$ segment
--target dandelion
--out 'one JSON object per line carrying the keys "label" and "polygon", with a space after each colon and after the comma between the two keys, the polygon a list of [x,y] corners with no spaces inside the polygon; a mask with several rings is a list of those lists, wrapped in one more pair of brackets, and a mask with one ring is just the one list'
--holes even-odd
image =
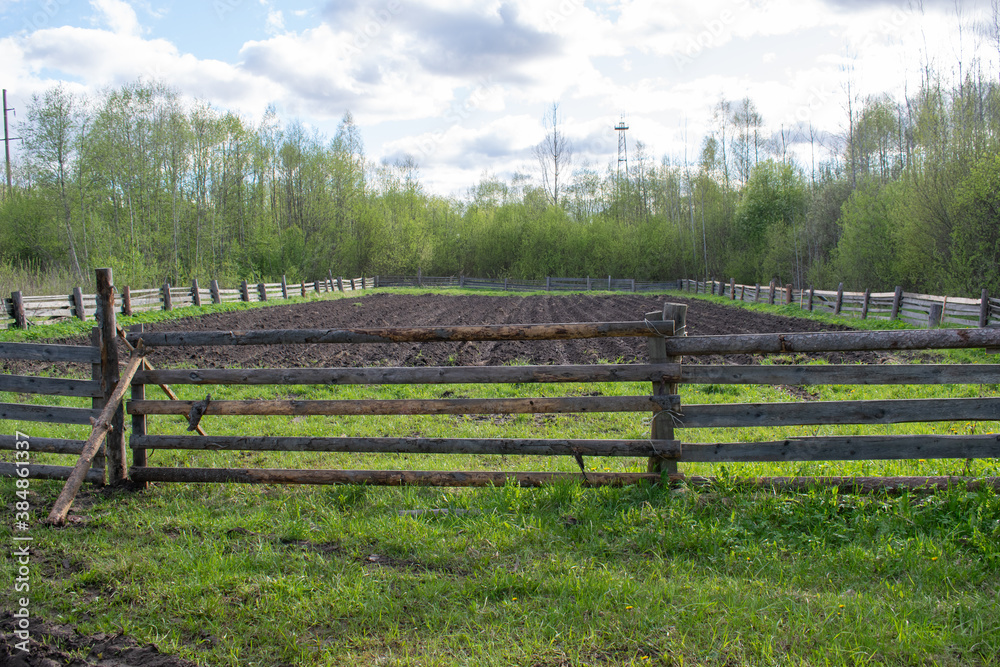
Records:
{"label": "dandelion", "polygon": [[935,556],[930,558],[931,561],[935,561],[939,559],[937,558],[939,557]]}
{"label": "dandelion", "polygon": [[629,605],[625,607],[625,610],[632,610],[633,608],[633,606]]}

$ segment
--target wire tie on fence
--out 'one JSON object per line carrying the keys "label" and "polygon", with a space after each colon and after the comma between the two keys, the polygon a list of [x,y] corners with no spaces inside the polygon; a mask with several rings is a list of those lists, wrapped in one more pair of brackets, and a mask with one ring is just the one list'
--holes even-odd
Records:
{"label": "wire tie on fence", "polygon": [[663,338],[669,337],[668,335],[663,333],[657,329],[655,325],[648,318],[644,318],[644,322],[648,330],[652,332],[656,336]]}

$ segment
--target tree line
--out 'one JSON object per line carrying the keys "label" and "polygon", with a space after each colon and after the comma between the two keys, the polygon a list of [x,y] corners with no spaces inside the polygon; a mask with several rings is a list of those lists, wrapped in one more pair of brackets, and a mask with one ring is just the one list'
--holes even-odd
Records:
{"label": "tree line", "polygon": [[333,268],[344,275],[411,274],[530,278],[553,276],[617,276],[659,281],[686,275],[828,288],[842,281],[848,289],[904,289],[939,294],[978,294],[983,287],[1000,294],[1000,86],[978,61],[950,84],[926,66],[919,91],[901,100],[883,94],[860,99],[846,90],[846,128],[835,144],[823,146],[824,161],[803,165],[788,148],[795,136],[769,130],[751,98],[719,101],[713,110],[712,127],[693,160],[655,159],[641,141],[633,144],[627,171],[572,164],[571,141],[563,134],[556,104],[544,118],[548,135],[535,151],[540,172],[501,179],[486,172],[464,197],[441,197],[425,191],[415,159],[376,163],[368,158],[351,113],[345,113],[332,140],[295,122],[282,124],[272,109],[257,122],[199,103],[185,103],[177,91],[158,83],[134,82],[85,100],[58,85],[33,98],[18,131],[25,137],[15,185],[0,204],[0,264],[27,265],[38,271],[67,267],[84,284],[97,266],[115,266],[118,282],[139,286],[211,275],[221,279],[310,280]]}

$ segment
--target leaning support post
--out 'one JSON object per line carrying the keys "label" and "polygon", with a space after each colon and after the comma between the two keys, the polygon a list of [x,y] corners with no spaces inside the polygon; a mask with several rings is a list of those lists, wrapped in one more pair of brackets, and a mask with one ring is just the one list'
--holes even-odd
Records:
{"label": "leaning support post", "polygon": [[990,309],[989,294],[987,289],[983,288],[981,293],[981,297],[979,321],[978,323],[979,327],[985,327],[989,325]]}
{"label": "leaning support post", "polygon": [[201,306],[201,299],[199,287],[198,283],[197,278],[192,278],[191,294],[192,302],[194,306]]}
{"label": "leaning support post", "polygon": [[261,282],[257,284],[257,290],[260,302],[264,302],[267,301],[267,296],[266,287],[265,283]]}
{"label": "leaning support post", "polygon": [[903,291],[901,286],[897,286],[895,289],[894,299],[890,316],[890,320],[894,320],[898,318],[899,313],[902,303]]}
{"label": "leaning support post", "polygon": [[336,280],[337,290],[342,293],[344,292],[343,279],[341,276],[338,276]]}
{"label": "leaning support post", "polygon": [[12,298],[14,327],[22,329],[27,329],[28,326],[24,306],[22,291],[13,291],[11,297]]}
{"label": "leaning support post", "polygon": [[221,304],[221,295],[219,285],[217,280],[213,279],[210,283],[210,290],[212,302],[214,304]]}
{"label": "leaning support post", "polygon": [[[105,409],[111,402],[111,397],[117,386],[119,379],[119,359],[117,343],[117,327],[114,303],[113,273],[110,268],[96,269],[98,323],[101,333],[101,387],[105,401]],[[107,441],[107,477],[110,484],[121,483],[127,476],[126,447],[124,428],[124,412],[120,407],[109,416],[109,426],[110,434]]]}
{"label": "leaning support post", "polygon": [[[93,431],[83,447],[80,457],[48,516],[47,522],[54,525],[64,525],[71,505],[84,481],[92,461],[109,431],[113,430],[112,420],[116,414],[122,414],[121,405],[124,394],[130,382],[140,365],[144,352],[140,343],[137,350],[132,353],[129,363],[110,396],[106,405],[94,423]],[[112,447],[108,447],[108,466],[112,468],[111,451]],[[115,335],[110,336],[113,345]],[[107,339],[108,335],[101,338]]]}
{"label": "leaning support post", "polygon": [[[685,331],[687,306],[682,304],[665,303],[661,312],[646,313],[647,321],[674,321],[671,333],[664,332],[662,336],[648,338],[648,348],[650,363],[680,363],[680,356],[667,356],[665,335],[681,336],[686,335]],[[659,410],[654,412],[651,427],[651,436],[652,440],[663,439],[674,440],[674,428],[670,411]],[[654,456],[648,459],[647,471],[651,473],[660,473],[677,474],[677,460]],[[652,383],[653,396],[675,396],[679,394],[679,384],[662,380]]]}
{"label": "leaning support post", "polygon": [[843,302],[843,284],[841,281],[838,286],[834,312],[835,315],[839,315],[841,313]]}
{"label": "leaning support post", "polygon": [[861,318],[863,319],[867,319],[869,309],[870,305],[870,297],[871,293],[870,289],[866,289],[863,298]]}

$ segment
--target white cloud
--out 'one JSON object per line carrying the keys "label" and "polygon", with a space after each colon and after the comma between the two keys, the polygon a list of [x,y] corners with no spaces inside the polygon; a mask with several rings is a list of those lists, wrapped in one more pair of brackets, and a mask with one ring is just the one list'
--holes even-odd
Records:
{"label": "white cloud", "polygon": [[123,0],[91,0],[91,5],[98,14],[101,21],[108,26],[113,33],[122,36],[139,36],[141,31],[139,22],[135,12],[131,5]]}

